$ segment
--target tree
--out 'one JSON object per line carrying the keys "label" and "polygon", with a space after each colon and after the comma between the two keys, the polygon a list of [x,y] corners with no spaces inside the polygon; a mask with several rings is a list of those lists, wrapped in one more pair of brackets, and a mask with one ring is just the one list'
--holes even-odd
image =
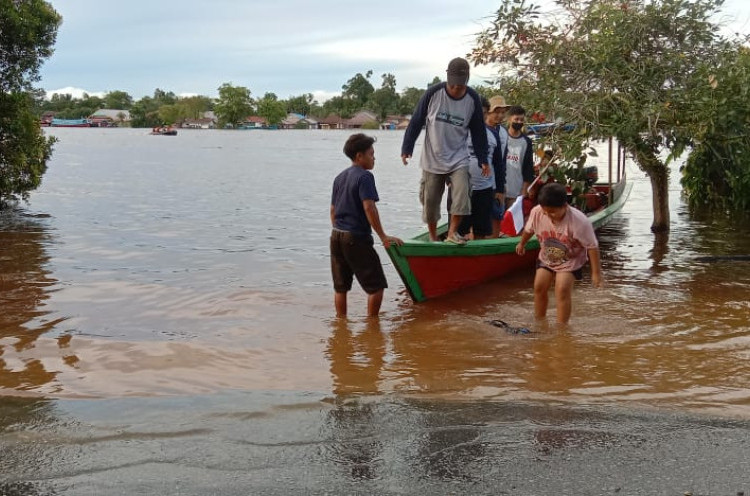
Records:
{"label": "tree", "polygon": [[131,123],[131,127],[138,128],[148,127],[152,128],[164,124],[158,114],[159,104],[151,97],[145,96],[136,102],[130,109]]}
{"label": "tree", "polygon": [[489,28],[480,33],[470,57],[475,63],[497,63],[502,76],[514,71],[517,78],[516,89],[526,105],[551,116],[576,123],[577,127],[571,138],[582,141],[614,136],[650,178],[653,192],[654,219],[651,228],[653,232],[668,231],[670,223],[668,201],[669,162],[680,155],[690,143],[696,129],[689,100],[701,83],[698,76],[728,48],[711,19],[723,0],[593,0],[586,2],[558,0],[555,15],[542,19],[539,7],[526,4],[525,0],[504,0]]}
{"label": "tree", "polygon": [[133,100],[131,96],[126,92],[117,90],[110,92],[105,95],[103,104],[106,108],[110,109],[114,109],[127,110],[131,108],[133,104]]}
{"label": "tree", "polygon": [[426,90],[412,87],[406,87],[401,94],[399,102],[399,113],[404,114],[412,114],[416,108],[419,101],[425,92]]}
{"label": "tree", "polygon": [[387,73],[382,75],[382,86],[371,94],[368,105],[383,121],[389,113],[396,113],[398,109],[400,97],[396,91],[396,79],[393,74]]}
{"label": "tree", "polygon": [[253,113],[253,101],[251,97],[251,93],[248,88],[237,86],[233,86],[229,83],[225,83],[218,88],[219,96],[214,110],[217,116],[219,128],[223,128],[229,126],[237,127],[249,116]]}
{"label": "tree", "polygon": [[29,192],[37,188],[47,167],[47,161],[51,155],[54,139],[44,137],[34,110],[35,105],[33,83],[39,80],[39,69],[42,62],[52,54],[61,17],[47,2],[40,0],[0,0],[0,206],[22,199],[28,199]]}
{"label": "tree", "polygon": [[180,114],[183,119],[197,119],[202,118],[205,112],[211,110],[212,106],[212,101],[210,97],[198,95],[199,96],[194,96],[179,98],[176,104],[181,109]]}
{"label": "tree", "polygon": [[287,113],[288,103],[287,105],[282,101],[278,100],[278,97],[273,93],[266,93],[262,98],[257,101],[257,112],[258,116],[263,117],[270,126],[276,126],[280,124],[282,120],[286,117]]}
{"label": "tree", "polygon": [[323,105],[321,114],[325,116],[333,114],[339,115],[340,117],[347,118],[352,117],[359,108],[353,100],[344,98],[343,96],[337,95],[326,101]]}
{"label": "tree", "polygon": [[167,105],[163,105],[158,108],[157,113],[159,118],[163,124],[172,125],[176,124],[184,119],[184,107],[182,107],[178,104],[171,104]]}
{"label": "tree", "polygon": [[363,108],[374,91],[374,86],[368,81],[374,71],[368,70],[364,76],[360,73],[358,73],[347,82],[342,88],[343,91],[341,96],[346,100],[352,101],[352,107],[355,112]]}
{"label": "tree", "polygon": [[[290,96],[286,102],[286,113],[296,113],[305,116],[309,115],[315,99],[311,93],[307,93],[302,95],[294,97]],[[269,96],[269,93],[265,94]]]}
{"label": "tree", "polygon": [[153,99],[158,106],[165,105],[169,105],[173,104],[177,102],[177,98],[175,94],[171,91],[165,91],[157,87],[154,92]]}
{"label": "tree", "polygon": [[718,60],[716,70],[703,73],[703,81],[707,83],[700,86],[704,94],[695,96],[692,103],[696,106],[695,117],[697,131],[693,137],[691,153],[681,169],[682,175],[681,182],[688,204],[693,210],[747,213],[750,209],[750,135],[747,131],[750,127],[750,49],[742,47],[727,53],[725,60]]}

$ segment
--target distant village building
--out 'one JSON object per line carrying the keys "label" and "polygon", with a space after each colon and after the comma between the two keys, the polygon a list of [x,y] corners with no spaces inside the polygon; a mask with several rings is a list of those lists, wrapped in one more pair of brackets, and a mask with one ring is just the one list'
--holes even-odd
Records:
{"label": "distant village building", "polygon": [[[398,129],[399,125],[403,119],[403,117],[398,115],[388,115],[380,124],[380,129],[387,130],[393,130]],[[408,126],[408,119],[407,124]]]}
{"label": "distant village building", "polygon": [[245,129],[264,129],[268,128],[268,123],[266,119],[262,117],[258,116],[248,116],[245,121],[241,127]]}
{"label": "distant village building", "polygon": [[210,118],[202,118],[198,119],[186,119],[182,122],[181,126],[182,128],[197,129],[213,129],[215,126],[215,120]]}
{"label": "distant village building", "polygon": [[371,127],[378,128],[378,120],[376,115],[369,111],[363,110],[358,112],[351,118],[344,121],[344,127],[348,129],[358,129],[364,127],[366,123],[369,123]]}
{"label": "distant village building", "polygon": [[327,117],[319,121],[320,129],[330,130],[333,129],[344,129],[344,120],[339,115],[332,113]]}
{"label": "distant village building", "polygon": [[131,119],[130,113],[128,110],[114,109],[99,109],[87,118],[88,119],[92,127],[110,127],[126,125]]}
{"label": "distant village building", "polygon": [[289,113],[286,118],[281,121],[281,129],[319,129],[319,125],[318,121],[311,117],[307,117],[296,113]]}
{"label": "distant village building", "polygon": [[410,116],[406,116],[408,117],[401,117],[396,127],[397,130],[406,130],[410,122]]}

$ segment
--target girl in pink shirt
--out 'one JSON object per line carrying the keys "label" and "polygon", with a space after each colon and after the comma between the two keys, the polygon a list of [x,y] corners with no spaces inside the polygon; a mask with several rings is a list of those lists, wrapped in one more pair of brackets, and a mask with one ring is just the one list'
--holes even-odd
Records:
{"label": "girl in pink shirt", "polygon": [[591,260],[592,283],[596,288],[602,285],[598,243],[592,224],[582,212],[568,205],[566,188],[562,185],[557,183],[549,183],[540,190],[538,197],[539,204],[533,208],[516,249],[517,254],[521,255],[525,254],[525,246],[532,235],[536,234],[541,247],[538,260],[534,284],[534,305],[536,319],[545,318],[548,305],[548,292],[554,279],[558,323],[568,323],[571,312],[572,291],[574,280],[583,278],[581,268],[585,265],[587,258]]}

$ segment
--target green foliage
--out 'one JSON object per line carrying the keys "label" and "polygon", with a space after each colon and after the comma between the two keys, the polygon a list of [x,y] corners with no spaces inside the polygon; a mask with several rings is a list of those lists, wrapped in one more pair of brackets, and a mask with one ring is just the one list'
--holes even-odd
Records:
{"label": "green foliage", "polygon": [[747,212],[750,206],[750,136],[748,132],[750,124],[750,52],[745,47],[727,53],[725,58],[719,61],[714,71],[702,74],[705,83],[697,91],[695,116],[697,128],[689,158],[681,169],[683,191],[691,209]]}
{"label": "green foliage", "polygon": [[133,104],[133,100],[131,96],[126,92],[117,90],[107,93],[104,98],[103,104],[104,108],[112,109],[129,110]]}
{"label": "green foliage", "polygon": [[374,71],[368,70],[365,75],[358,73],[345,84],[342,87],[342,96],[344,99],[352,102],[354,108],[358,110],[364,107],[374,91],[373,85],[368,81]]}
{"label": "green foliage", "polygon": [[375,130],[380,128],[380,126],[378,122],[369,120],[363,123],[361,128],[367,130]]}
{"label": "green foliage", "polygon": [[180,108],[180,115],[182,119],[198,119],[203,117],[206,112],[211,110],[213,103],[211,99],[206,96],[199,95],[197,96],[178,98],[176,105]]}
{"label": "green foliage", "polygon": [[265,119],[269,126],[278,126],[286,116],[288,107],[284,102],[279,100],[275,94],[270,92],[265,94],[262,98],[257,101],[257,115]]}
{"label": "green foliage", "polygon": [[38,70],[43,60],[51,55],[61,18],[49,4],[41,0],[28,0],[22,1],[0,0],[0,207],[21,199],[26,200],[30,192],[39,186],[52,150],[53,138],[44,138],[35,109],[39,92],[33,89],[32,83],[39,80]]}
{"label": "green foliage", "polygon": [[399,113],[408,115],[413,113],[420,99],[425,92],[425,90],[412,87],[406,87],[403,91],[400,97],[398,109],[399,109]]}
{"label": "green foliage", "polygon": [[159,105],[152,97],[143,97],[132,106],[130,110],[131,122],[131,127],[138,128],[152,128],[163,124],[158,113]]}
{"label": "green foliage", "polygon": [[322,115],[336,114],[344,118],[351,118],[357,110],[359,110],[354,101],[350,99],[346,99],[342,96],[334,96],[325,102],[322,107]]}
{"label": "green foliage", "polygon": [[[476,63],[496,63],[499,67],[499,78],[515,77],[517,81],[505,99],[543,113],[550,118],[577,123],[577,131],[568,137],[551,136],[549,146],[556,150],[556,140],[570,141],[576,138],[584,142],[615,136],[651,179],[654,190],[654,231],[669,228],[668,189],[669,166],[664,156],[675,158],[689,146],[697,129],[693,100],[699,84],[697,76],[725,52],[728,45],[718,34],[718,27],[710,20],[721,4],[722,0],[594,0],[587,2],[558,0],[555,15],[543,16],[538,6],[527,4],[525,0],[505,0],[495,14],[491,27],[481,32],[471,56]],[[575,159],[576,154],[571,155],[563,148],[563,159]]]}
{"label": "green foliage", "polygon": [[311,109],[315,102],[312,94],[309,93],[294,97],[289,97],[286,102],[286,113],[296,113],[305,116],[310,115]]}
{"label": "green foliage", "polygon": [[0,206],[7,204],[20,199],[27,200],[30,192],[38,187],[47,168],[46,162],[50,158],[54,139],[44,137],[40,130],[38,119],[32,110],[33,102],[27,93],[17,92],[15,93],[0,93],[0,125]]}
{"label": "green foliage", "polygon": [[0,0],[0,92],[5,93],[32,90],[32,83],[39,80],[39,69],[42,62],[52,54],[61,18],[50,4],[42,0]]}
{"label": "green foliage", "polygon": [[397,113],[400,99],[396,91],[396,79],[394,75],[387,73],[382,75],[383,82],[381,87],[370,95],[367,107],[374,111],[382,120],[389,114]]}
{"label": "green foliage", "polygon": [[251,93],[248,88],[239,86],[235,87],[229,83],[225,83],[219,87],[219,97],[215,105],[214,110],[218,119],[218,128],[233,127],[239,127],[245,120],[249,116],[253,113],[253,101],[251,97]]}

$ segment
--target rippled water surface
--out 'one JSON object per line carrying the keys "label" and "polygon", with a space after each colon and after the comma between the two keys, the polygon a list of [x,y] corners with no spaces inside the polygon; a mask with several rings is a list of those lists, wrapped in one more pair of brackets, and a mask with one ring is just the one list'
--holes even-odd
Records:
{"label": "rippled water surface", "polygon": [[[382,249],[389,285],[379,323],[365,320],[365,297],[357,286],[350,296],[350,319],[344,323],[334,320],[328,250],[330,182],[348,162],[341,151],[347,132],[180,131],[177,137],[151,136],[139,129],[54,129],[48,131],[60,139],[41,188],[18,210],[0,213],[0,394],[63,397],[105,397],[187,395],[226,391],[312,391],[330,395],[374,393],[474,399],[551,401],[578,404],[607,404],[692,409],[750,418],[750,261],[696,261],[697,256],[750,254],[747,224],[691,219],[680,201],[676,176],[671,193],[672,230],[667,240],[651,235],[651,191],[647,179],[631,164],[627,170],[635,189],[621,214],[600,233],[606,288],[594,290],[586,277],[575,289],[573,317],[569,328],[535,324],[531,335],[510,335],[485,323],[496,317],[520,325],[532,325],[531,271],[420,305],[413,304]],[[417,196],[418,166],[399,164],[401,132],[377,132],[375,173],[381,199],[379,209],[387,232],[407,238],[421,229]]]}

